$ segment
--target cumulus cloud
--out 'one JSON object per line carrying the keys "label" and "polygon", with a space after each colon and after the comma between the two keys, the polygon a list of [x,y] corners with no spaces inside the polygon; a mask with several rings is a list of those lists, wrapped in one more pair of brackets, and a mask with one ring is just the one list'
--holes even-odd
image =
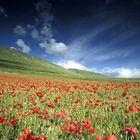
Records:
{"label": "cumulus cloud", "polygon": [[56,64],[63,67],[67,69],[76,69],[88,71],[96,71],[96,68],[89,68],[82,64],[73,60],[66,60],[68,61],[63,61],[55,63]]}
{"label": "cumulus cloud", "polygon": [[18,39],[16,42],[16,44],[20,47],[22,52],[25,53],[29,53],[31,50],[31,48],[26,44],[25,43],[22,39]]}
{"label": "cumulus cloud", "polygon": [[105,68],[100,72],[110,76],[114,77],[123,78],[140,78],[140,69],[132,68],[134,69],[127,68],[121,67],[123,68],[113,68],[107,67],[109,68]]}
{"label": "cumulus cloud", "polygon": [[4,8],[1,6],[0,7],[0,16],[8,17],[7,16],[7,15]]}
{"label": "cumulus cloud", "polygon": [[39,45],[40,47],[45,49],[47,53],[52,54],[64,54],[67,50],[68,49],[66,45],[64,43],[60,42],[56,42],[56,40],[54,39],[50,39],[48,42],[46,41],[40,43]]}
{"label": "cumulus cloud", "polygon": [[22,26],[18,25],[16,25],[16,28],[15,26],[14,31],[15,35],[23,36],[26,35],[26,31]]}
{"label": "cumulus cloud", "polygon": [[[35,6],[35,10],[37,11],[38,15],[39,16],[35,18],[35,24],[31,25],[32,24],[27,24],[27,25],[24,29],[22,26],[18,25],[14,28],[14,33],[17,35],[23,36],[27,34],[31,36],[32,38],[33,39],[37,41],[39,47],[43,48],[45,50],[46,54],[52,54],[56,55],[64,54],[68,49],[68,47],[62,42],[58,41],[53,37],[52,26],[53,16],[52,11],[52,7],[51,3],[50,3],[46,0],[41,0],[37,2]],[[23,52],[27,53],[31,50],[29,46],[25,44],[23,40],[19,39],[18,39],[16,43],[17,45],[21,47]]]}

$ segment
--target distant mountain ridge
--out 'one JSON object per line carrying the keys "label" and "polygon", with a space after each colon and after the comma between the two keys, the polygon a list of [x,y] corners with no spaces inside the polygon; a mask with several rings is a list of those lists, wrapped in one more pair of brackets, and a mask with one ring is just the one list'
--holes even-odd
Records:
{"label": "distant mountain ridge", "polygon": [[106,76],[94,72],[90,72],[81,70],[73,69],[66,69],[51,62],[47,60],[43,60],[43,59],[26,54],[23,53],[15,49],[12,49],[0,46],[0,71],[2,72],[28,74],[41,75],[50,76],[65,77],[70,78],[87,79],[105,78]]}

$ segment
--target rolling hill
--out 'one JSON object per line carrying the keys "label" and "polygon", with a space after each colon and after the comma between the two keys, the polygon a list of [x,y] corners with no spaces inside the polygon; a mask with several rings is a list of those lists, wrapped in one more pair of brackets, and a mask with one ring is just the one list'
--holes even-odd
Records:
{"label": "rolling hill", "polygon": [[82,76],[86,78],[84,79],[103,79],[108,77],[104,75],[99,73],[82,70],[74,69],[68,69],[71,71],[75,73],[79,76]]}
{"label": "rolling hill", "polygon": [[68,70],[57,65],[52,63],[52,62],[38,58],[38,57],[31,56],[23,53],[15,49],[12,49],[0,46],[0,72],[13,73],[25,74],[40,75],[48,76],[65,77],[70,78],[87,79],[98,79],[105,78],[105,76],[103,75],[92,72],[89,72],[80,70],[72,69]]}

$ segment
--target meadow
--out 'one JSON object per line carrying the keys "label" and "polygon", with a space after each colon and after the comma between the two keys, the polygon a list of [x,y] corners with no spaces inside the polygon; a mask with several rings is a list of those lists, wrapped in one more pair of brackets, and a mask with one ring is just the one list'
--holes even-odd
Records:
{"label": "meadow", "polygon": [[97,81],[61,79],[46,78],[29,76],[22,76],[10,74],[0,74],[0,139],[3,140],[140,140],[140,82],[121,82],[117,81],[113,82],[109,81]]}

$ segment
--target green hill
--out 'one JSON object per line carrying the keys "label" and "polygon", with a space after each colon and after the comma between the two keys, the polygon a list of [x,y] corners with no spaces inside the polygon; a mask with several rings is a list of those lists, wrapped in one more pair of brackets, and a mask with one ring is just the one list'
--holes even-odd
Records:
{"label": "green hill", "polygon": [[80,70],[74,69],[66,69],[57,65],[52,63],[52,62],[45,60],[26,54],[23,53],[15,49],[12,49],[5,47],[0,46],[0,72],[3,73],[9,73],[22,74],[26,74],[38,76],[40,75],[42,76],[59,77],[75,79],[80,79],[95,80],[114,81],[123,81],[121,82],[127,81],[136,82],[140,82],[140,79],[135,78],[130,79],[118,78],[114,78],[108,77],[102,74],[98,73]]}
{"label": "green hill", "polygon": [[104,79],[108,77],[102,74],[88,71],[81,70],[75,69],[68,69],[71,71],[75,73],[79,76],[82,76],[86,78],[84,79]]}
{"label": "green hill", "polygon": [[44,60],[37,57],[31,56],[23,53],[15,49],[12,49],[4,47],[0,47],[0,71],[2,72],[26,74],[41,75],[49,76],[66,77],[70,78],[87,79],[91,79],[92,76],[92,79],[97,78],[101,78],[105,77],[105,76],[98,74],[90,72],[86,72],[78,70],[68,70],[50,62],[51,61]]}

